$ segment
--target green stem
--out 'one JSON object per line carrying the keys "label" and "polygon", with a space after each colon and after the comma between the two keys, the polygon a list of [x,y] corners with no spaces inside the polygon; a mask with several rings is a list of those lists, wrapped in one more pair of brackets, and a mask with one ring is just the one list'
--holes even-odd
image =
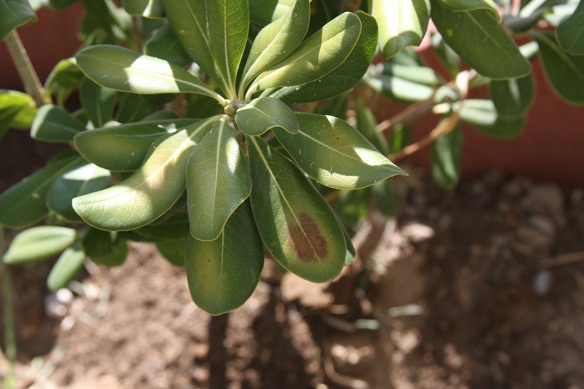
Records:
{"label": "green stem", "polygon": [[14,30],[7,36],[5,41],[8,49],[9,54],[13,61],[24,85],[25,91],[33,97],[37,105],[40,106],[51,102],[50,98],[46,93],[32,64],[25,48],[16,30]]}
{"label": "green stem", "polygon": [[0,228],[0,270],[1,276],[0,281],[2,285],[2,307],[4,322],[5,353],[8,364],[8,370],[4,378],[4,389],[14,389],[16,386],[16,377],[14,369],[16,363],[17,351],[12,299],[11,282],[10,277],[9,268],[4,265],[2,255],[4,250],[3,239],[3,232]]}

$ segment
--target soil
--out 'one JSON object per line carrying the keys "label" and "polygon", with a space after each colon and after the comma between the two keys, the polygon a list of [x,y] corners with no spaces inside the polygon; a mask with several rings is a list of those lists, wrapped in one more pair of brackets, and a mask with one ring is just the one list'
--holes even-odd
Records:
{"label": "soil", "polygon": [[[51,263],[11,269],[18,340],[17,388],[117,389],[122,388],[357,388],[432,388],[584,388],[584,225],[584,189],[564,189],[550,183],[535,183],[524,177],[507,177],[496,170],[463,182],[453,191],[438,189],[424,173],[408,168],[412,176],[393,180],[401,205],[396,218],[379,220],[377,215],[363,222],[354,239],[360,249],[366,246],[367,238],[380,233],[380,246],[331,284],[313,285],[288,274],[281,274],[269,259],[256,291],[244,306],[228,315],[209,317],[191,302],[183,269],[170,265],[148,244],[132,244],[129,259],[119,268],[108,269],[87,263],[86,272],[67,290],[51,295],[43,285]],[[7,361],[0,357],[0,374],[6,373]]]}

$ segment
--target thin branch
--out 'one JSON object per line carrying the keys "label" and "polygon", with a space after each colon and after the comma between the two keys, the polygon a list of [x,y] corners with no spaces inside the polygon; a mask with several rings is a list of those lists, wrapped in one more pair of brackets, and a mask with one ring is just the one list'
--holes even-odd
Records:
{"label": "thin branch", "polygon": [[24,46],[16,30],[13,30],[7,37],[5,41],[10,55],[15,65],[21,79],[24,85],[25,91],[33,97],[37,106],[50,103],[51,99],[47,95],[45,90],[41,83]]}
{"label": "thin branch", "polygon": [[383,133],[387,132],[393,128],[396,124],[400,123],[404,123],[414,119],[415,118],[422,115],[431,110],[435,103],[432,96],[432,98],[425,101],[414,104],[401,111],[394,116],[378,124],[377,128],[376,128],[378,132]]}

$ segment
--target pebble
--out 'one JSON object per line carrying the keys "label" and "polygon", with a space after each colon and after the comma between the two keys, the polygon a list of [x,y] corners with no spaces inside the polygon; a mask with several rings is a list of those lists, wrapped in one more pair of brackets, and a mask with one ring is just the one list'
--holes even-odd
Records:
{"label": "pebble", "polygon": [[532,283],[533,288],[536,293],[541,296],[548,294],[550,290],[553,283],[553,276],[550,270],[544,269],[537,272],[534,277]]}

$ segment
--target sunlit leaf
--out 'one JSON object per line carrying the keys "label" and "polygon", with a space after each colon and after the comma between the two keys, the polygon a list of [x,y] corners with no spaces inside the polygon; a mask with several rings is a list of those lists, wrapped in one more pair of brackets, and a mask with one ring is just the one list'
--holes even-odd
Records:
{"label": "sunlit leaf", "polygon": [[298,131],[298,122],[292,110],[285,104],[276,98],[270,97],[261,97],[252,101],[243,107],[238,109],[235,116],[235,121],[239,129],[244,133],[248,135],[260,135],[273,128],[277,127],[289,132],[294,133]]}
{"label": "sunlit leaf", "polygon": [[68,142],[72,141],[74,136],[85,130],[85,124],[75,118],[68,112],[62,108],[49,104],[40,107],[31,128],[31,135],[34,139],[51,142]]}
{"label": "sunlit leaf", "polygon": [[460,118],[470,124],[481,132],[487,135],[503,139],[516,137],[522,132],[525,121],[524,116],[507,117],[499,115],[492,100],[468,99],[462,103],[460,111]]}
{"label": "sunlit leaf", "polygon": [[390,62],[385,62],[376,66],[376,70],[381,73],[389,76],[393,76],[397,77],[420,84],[432,86],[439,84],[441,80],[437,73],[432,68],[425,66],[418,66],[406,65]]}
{"label": "sunlit leaf", "polygon": [[77,244],[65,250],[53,266],[47,278],[47,285],[49,290],[56,291],[67,286],[77,275],[83,266],[85,255],[80,245]]}
{"label": "sunlit leaf", "polygon": [[146,42],[145,49],[145,54],[166,60],[170,62],[181,66],[185,66],[192,62],[192,60],[184,50],[184,49],[170,25],[167,24],[160,29],[155,35]]}
{"label": "sunlit leaf", "polygon": [[201,241],[189,236],[186,249],[185,262],[188,282],[191,295],[193,300],[200,308],[213,315],[217,315],[231,311],[239,307],[250,297],[258,282],[263,266],[264,259],[262,243],[257,231],[250,208],[248,203],[243,203],[228,221],[222,234],[215,241]]}
{"label": "sunlit leaf", "polygon": [[346,255],[345,238],[334,214],[327,203],[294,165],[258,137],[247,137],[250,160],[250,168],[252,175],[252,186],[251,203],[255,220],[262,240],[274,258],[285,268],[301,277],[314,282],[324,282],[335,278],[343,267]]}
{"label": "sunlit leaf", "polygon": [[16,235],[13,240],[4,256],[4,262],[7,264],[21,264],[40,261],[51,257],[61,252],[73,244],[76,238],[76,231],[70,228],[55,226],[39,226],[27,229]]}
{"label": "sunlit leaf", "polygon": [[425,34],[428,24],[430,16],[430,0],[411,0],[407,1],[399,0],[372,0],[372,14],[376,19],[379,26],[379,42],[383,56],[387,59],[395,55],[405,47],[410,46],[416,46],[420,44]]}
{"label": "sunlit leaf", "polygon": [[222,118],[219,122],[214,125],[208,133],[193,151],[187,166],[187,201],[191,235],[200,240],[213,240],[218,237],[231,214],[241,205],[251,192],[251,183],[248,166],[226,118]]}
{"label": "sunlit leaf", "polygon": [[416,82],[410,81],[400,77],[385,75],[368,75],[364,77],[365,82],[374,90],[387,96],[399,101],[410,102],[416,102],[430,99],[434,93],[434,89],[433,87]]}

